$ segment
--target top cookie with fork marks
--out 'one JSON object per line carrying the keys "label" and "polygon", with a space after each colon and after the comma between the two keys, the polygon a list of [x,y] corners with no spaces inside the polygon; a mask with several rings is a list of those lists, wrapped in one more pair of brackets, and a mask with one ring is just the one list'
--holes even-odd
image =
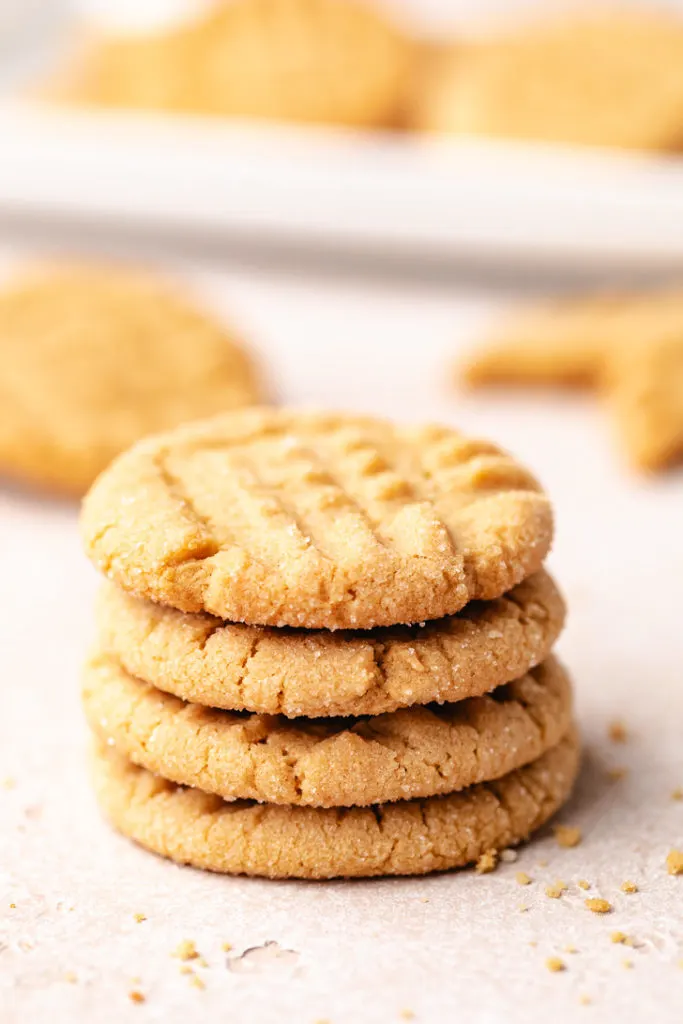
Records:
{"label": "top cookie with fork marks", "polygon": [[205,611],[224,619],[259,625],[362,629],[437,618],[457,612],[470,600],[496,598],[539,569],[553,539],[550,503],[530,473],[492,443],[471,440],[444,426],[404,427],[370,417],[254,408],[194,423],[142,441],[118,458],[100,477],[84,501],[81,525],[87,553],[97,567],[127,591],[185,611]]}

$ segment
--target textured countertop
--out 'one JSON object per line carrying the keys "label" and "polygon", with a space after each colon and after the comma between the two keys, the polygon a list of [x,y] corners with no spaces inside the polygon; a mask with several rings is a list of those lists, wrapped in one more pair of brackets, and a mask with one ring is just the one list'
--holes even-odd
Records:
{"label": "textured countertop", "polygon": [[[156,859],[113,833],[100,818],[89,790],[84,761],[86,733],[78,705],[78,667],[92,635],[91,606],[97,579],[80,552],[74,507],[0,490],[0,648],[3,653],[0,734],[0,1021],[19,1022],[227,1021],[266,1024],[383,1024],[400,1020],[481,1022],[485,1024],[633,1020],[680,1021],[683,1013],[683,877],[668,876],[664,860],[672,847],[683,848],[683,802],[672,798],[683,777],[683,473],[643,482],[622,469],[598,405],[588,398],[459,397],[448,384],[449,362],[492,312],[492,294],[318,282],[228,272],[195,276],[211,300],[228,308],[268,360],[281,400],[358,409],[412,419],[442,419],[501,442],[527,461],[541,477],[557,504],[557,542],[550,562],[569,600],[570,620],[559,649],[576,680],[578,713],[586,746],[585,765],[574,800],[558,820],[582,828],[581,844],[561,849],[549,829],[492,874],[459,873],[416,879],[359,882],[281,883],[210,876]],[[580,878],[615,907],[604,917],[586,910]],[[183,940],[192,940],[203,958],[185,965],[171,955]],[[558,900],[545,896],[545,887],[562,878],[569,888]],[[626,727],[626,743],[609,739],[609,724],[618,720]],[[545,963],[559,956],[567,969],[553,974]],[[610,940],[615,930],[633,938],[633,947]],[[625,879],[638,884],[635,895],[619,891]],[[524,870],[534,881],[523,888],[514,878]]]}

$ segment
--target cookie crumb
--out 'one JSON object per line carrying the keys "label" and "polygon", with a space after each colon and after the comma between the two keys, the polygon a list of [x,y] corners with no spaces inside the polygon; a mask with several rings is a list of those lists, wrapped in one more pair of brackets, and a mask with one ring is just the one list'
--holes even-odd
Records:
{"label": "cookie crumb", "polygon": [[492,849],[485,852],[481,855],[476,863],[475,868],[476,873],[480,874],[492,872],[496,869],[498,861],[498,852]]}
{"label": "cookie crumb", "polygon": [[585,906],[592,912],[600,914],[604,914],[612,912],[613,908],[612,904],[603,898],[593,897],[585,900]]}
{"label": "cookie crumb", "polygon": [[518,906],[518,911],[522,913],[528,912],[530,908],[528,904],[522,903],[521,902]]}
{"label": "cookie crumb", "polygon": [[556,957],[551,957],[546,960],[546,966],[548,970],[555,973],[557,972],[561,972],[566,970],[566,966],[560,958]]}
{"label": "cookie crumb", "polygon": [[624,968],[627,969],[632,969],[634,965],[634,963],[632,959],[627,958],[622,961],[622,963]]}
{"label": "cookie crumb", "polygon": [[518,884],[524,886],[531,884],[532,880],[530,876],[526,872],[520,871],[515,874],[515,879]]}
{"label": "cookie crumb", "polygon": [[17,784],[15,779],[10,776],[4,777],[1,784],[3,789],[9,791],[15,789]]}
{"label": "cookie crumb", "polygon": [[578,887],[584,890],[590,890],[591,886],[589,882],[584,879],[580,879],[577,883]]}
{"label": "cookie crumb", "polygon": [[666,865],[668,873],[673,876],[683,875],[683,851],[675,849],[671,849],[666,859]]}
{"label": "cookie crumb", "polygon": [[429,898],[421,898],[420,902],[424,904],[428,904],[430,902]]}
{"label": "cookie crumb", "polygon": [[189,975],[194,974],[193,968],[187,964],[181,964],[179,968],[180,974],[185,975]]}
{"label": "cookie crumb", "polygon": [[141,991],[137,990],[131,990],[128,995],[131,1002],[137,1004],[141,1004],[146,1001],[146,997]]}
{"label": "cookie crumb", "polygon": [[564,950],[565,952],[571,954],[576,954],[579,952],[577,948],[574,945],[570,944],[566,946],[565,945]]}
{"label": "cookie crumb", "polygon": [[517,860],[519,855],[517,851],[513,849],[503,849],[500,854],[500,860],[506,863],[513,863]]}
{"label": "cookie crumb", "polygon": [[586,994],[581,994],[579,998],[579,1004],[585,1006],[590,1005],[592,1001],[590,996]]}
{"label": "cookie crumb", "polygon": [[66,971],[63,977],[64,981],[70,984],[75,984],[78,982],[78,978],[75,972],[71,971]]}
{"label": "cookie crumb", "polygon": [[568,884],[561,879],[557,880],[551,885],[546,886],[545,893],[549,898],[557,899],[561,898],[562,894],[568,890]]}
{"label": "cookie crumb", "polygon": [[16,903],[13,902],[9,904],[9,909],[16,909]]}
{"label": "cookie crumb", "polygon": [[205,982],[198,976],[194,975],[191,979],[190,984],[197,989],[204,990],[206,986]]}
{"label": "cookie crumb", "polygon": [[638,888],[637,884],[630,880],[625,880],[620,887],[621,891],[628,894],[632,894],[638,892]]}
{"label": "cookie crumb", "polygon": [[628,769],[623,766],[616,766],[609,769],[607,773],[609,778],[614,781],[618,781],[626,777],[628,773]]}
{"label": "cookie crumb", "polygon": [[142,913],[136,913],[133,915],[134,919],[137,923],[141,923],[147,920],[146,915]]}
{"label": "cookie crumb", "polygon": [[677,786],[672,792],[671,796],[672,800],[677,801],[683,801],[683,788]]}
{"label": "cookie crumb", "polygon": [[179,944],[175,951],[171,955],[181,960],[186,961],[192,960],[198,958],[199,954],[196,948],[195,943],[191,940],[182,940]]}
{"label": "cookie crumb", "polygon": [[582,834],[580,828],[562,825],[557,825],[554,829],[554,835],[559,846],[565,848],[572,848],[578,845],[582,839]]}
{"label": "cookie crumb", "polygon": [[628,738],[628,733],[622,720],[613,720],[608,727],[608,734],[609,738],[612,742],[621,744],[626,742]]}
{"label": "cookie crumb", "polygon": [[228,952],[232,950],[234,948],[232,943],[227,941],[222,944],[222,947],[221,947],[224,952]]}
{"label": "cookie crumb", "polygon": [[613,931],[610,936],[611,942],[617,944],[626,944],[628,940],[628,936],[624,932],[620,931]]}
{"label": "cookie crumb", "polygon": [[208,962],[206,960],[203,956],[200,956],[197,961],[198,965],[199,966],[203,968],[208,968],[209,966]]}
{"label": "cookie crumb", "polygon": [[415,1020],[415,1013],[410,1009],[403,1009],[400,1013],[401,1019],[408,1021]]}

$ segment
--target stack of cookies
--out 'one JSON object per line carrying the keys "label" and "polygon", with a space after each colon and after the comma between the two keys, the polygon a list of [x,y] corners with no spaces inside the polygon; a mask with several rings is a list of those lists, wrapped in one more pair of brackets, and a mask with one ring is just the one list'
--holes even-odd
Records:
{"label": "stack of cookies", "polygon": [[368,418],[251,408],[194,424],[140,442],[106,469],[85,500],[82,522],[87,553],[109,579],[99,599],[99,647],[85,669],[84,703],[96,740],[93,765],[98,800],[117,828],[149,849],[180,862],[227,873],[308,878],[422,873],[465,865],[526,838],[552,815],[568,796],[578,767],[579,747],[571,716],[571,682],[550,652],[564,622],[563,600],[542,565],[552,538],[552,509],[531,474],[492,444],[470,440],[446,427],[405,428]]}

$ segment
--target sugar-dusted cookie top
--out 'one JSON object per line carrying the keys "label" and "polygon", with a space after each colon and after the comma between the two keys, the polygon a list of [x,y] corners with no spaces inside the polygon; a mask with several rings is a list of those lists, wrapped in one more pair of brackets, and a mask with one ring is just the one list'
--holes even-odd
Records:
{"label": "sugar-dusted cookie top", "polygon": [[83,697],[86,716],[95,734],[130,760],[170,780],[222,796],[225,800],[248,799],[274,804],[332,807],[361,806],[447,793],[499,777],[539,757],[559,742],[570,726],[572,700],[569,678],[554,657],[492,694],[440,706],[414,707],[372,717],[315,719],[243,714],[206,708],[179,700],[128,674],[113,657],[97,653],[89,662],[84,672]]}
{"label": "sugar-dusted cookie top", "polygon": [[425,91],[417,118],[418,125],[429,130],[628,148],[678,150],[683,140],[683,19],[673,12],[622,10],[614,8],[568,15],[517,28],[512,34],[471,47],[442,66]]}
{"label": "sugar-dusted cookie top", "polygon": [[317,628],[361,628],[421,621],[455,613],[470,600],[496,598],[539,569],[553,538],[550,502],[530,473],[492,443],[470,440],[449,427],[403,427],[367,417],[253,408],[203,421],[142,441],[116,460],[94,485],[82,506],[82,530],[86,551],[97,567],[127,591],[189,612],[206,611],[224,619],[255,624]]}
{"label": "sugar-dusted cookie top", "polygon": [[64,493],[81,495],[115,455],[147,433],[168,428],[189,419],[263,399],[263,391],[249,356],[224,326],[167,287],[140,274],[107,267],[60,267],[35,272],[6,284],[0,295],[0,472]]}
{"label": "sugar-dusted cookie top", "polygon": [[233,710],[315,717],[377,714],[416,704],[454,702],[489,691],[520,676],[547,657],[563,626],[565,611],[563,600],[550,576],[541,570],[501,597],[487,602],[472,602],[455,615],[417,625],[380,628],[370,631],[280,629],[223,622],[210,615],[187,613],[139,599],[108,583],[102,588],[97,607],[98,641],[100,649],[113,655],[132,675],[192,703]]}

